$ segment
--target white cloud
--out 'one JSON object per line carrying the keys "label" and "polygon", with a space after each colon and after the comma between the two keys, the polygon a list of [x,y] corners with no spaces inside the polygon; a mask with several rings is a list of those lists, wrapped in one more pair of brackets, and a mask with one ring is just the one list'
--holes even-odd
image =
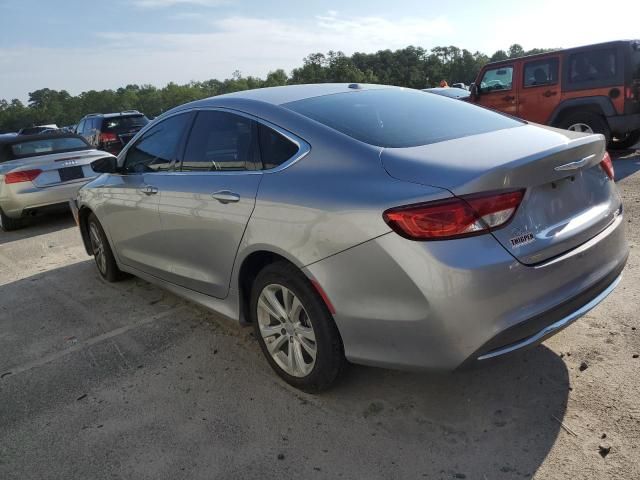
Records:
{"label": "white cloud", "polygon": [[377,17],[347,18],[331,14],[317,17],[305,22],[235,16],[209,21],[212,30],[208,33],[154,34],[135,32],[99,32],[101,48],[31,48],[23,47],[0,50],[0,97],[25,99],[27,92],[41,88],[66,89],[74,94],[91,89],[116,88],[130,83],[163,85],[171,81],[182,83],[213,78],[228,78],[237,68],[245,75],[265,76],[272,69],[283,68],[288,71],[302,63],[302,59],[310,53],[341,50],[348,54],[358,51],[372,52],[380,49],[405,47],[410,44],[428,46],[437,43],[436,38],[453,33],[453,27],[443,18],[432,19],[404,18],[393,21]]}

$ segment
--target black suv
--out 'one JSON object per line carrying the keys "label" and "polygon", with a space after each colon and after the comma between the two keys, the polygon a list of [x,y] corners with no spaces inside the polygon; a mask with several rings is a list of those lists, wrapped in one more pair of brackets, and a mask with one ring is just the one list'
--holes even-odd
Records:
{"label": "black suv", "polygon": [[76,133],[82,136],[92,145],[101,150],[117,155],[133,136],[149,122],[149,119],[141,113],[135,110],[123,111],[125,112],[104,114],[96,113],[87,115],[80,120],[75,130]]}

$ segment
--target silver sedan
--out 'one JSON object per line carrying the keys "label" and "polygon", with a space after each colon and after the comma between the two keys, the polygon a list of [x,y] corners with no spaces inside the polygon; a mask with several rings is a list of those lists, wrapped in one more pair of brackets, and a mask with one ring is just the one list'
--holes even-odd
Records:
{"label": "silver sedan", "polygon": [[74,197],[80,187],[98,175],[92,168],[92,164],[106,157],[116,158],[111,154],[97,150],[80,137],[73,134],[55,133],[51,134],[4,136],[0,139],[0,228],[7,231],[16,229],[23,225],[24,218],[45,211],[49,208],[59,205],[67,206],[70,199]]}
{"label": "silver sedan", "polygon": [[254,328],[267,361],[285,381],[309,392],[329,387],[348,361],[385,367],[448,370],[494,358],[539,343],[594,307],[616,287],[629,252],[623,232],[622,204],[613,179],[613,168],[601,135],[585,135],[537,126],[459,101],[414,90],[372,85],[325,84],[269,88],[220,96],[184,105],[164,114],[142,130],[112,163],[103,164],[104,174],[81,189],[73,205],[88,254],[94,256],[101,276],[112,282],[132,273]]}

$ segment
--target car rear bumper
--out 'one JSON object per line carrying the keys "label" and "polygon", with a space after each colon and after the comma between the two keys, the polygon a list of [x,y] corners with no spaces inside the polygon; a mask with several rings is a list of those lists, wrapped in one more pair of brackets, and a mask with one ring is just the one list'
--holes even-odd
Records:
{"label": "car rear bumper", "polygon": [[632,114],[611,116],[607,118],[611,131],[615,133],[622,134],[637,130],[640,130],[640,113],[636,114]]}
{"label": "car rear bumper", "polygon": [[568,325],[604,299],[615,287],[629,255],[620,214],[609,227],[580,247],[539,265],[527,266],[517,262],[490,234],[445,242],[410,242],[393,233],[388,234],[307,267],[307,273],[319,282],[336,310],[335,321],[341,333],[347,358],[352,362],[393,368],[412,369],[452,370],[469,363],[495,357],[537,344]]}
{"label": "car rear bumper", "polygon": [[31,182],[27,183],[4,185],[0,199],[0,205],[4,213],[11,218],[19,218],[28,213],[39,208],[47,206],[66,203],[77,194],[78,189],[93,179],[85,179],[77,181],[63,184],[44,187],[36,187]]}

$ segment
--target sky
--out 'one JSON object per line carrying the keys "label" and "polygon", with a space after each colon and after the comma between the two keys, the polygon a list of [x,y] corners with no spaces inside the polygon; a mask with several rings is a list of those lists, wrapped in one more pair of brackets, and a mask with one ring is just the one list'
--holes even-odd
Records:
{"label": "sky", "polygon": [[401,48],[412,45],[429,49],[435,46],[451,45],[489,54],[517,42],[525,48],[569,47],[617,39],[640,38],[637,0],[618,0],[613,9],[600,2],[552,0],[487,0],[468,2],[405,0],[334,1],[330,0],[40,0],[0,0],[0,98],[28,100],[28,92],[41,88],[64,89],[74,94],[93,89],[117,88],[132,83],[163,86],[171,81],[179,83],[229,77],[238,69],[243,75],[263,76],[280,67],[290,73],[308,53],[340,50],[347,54]]}

